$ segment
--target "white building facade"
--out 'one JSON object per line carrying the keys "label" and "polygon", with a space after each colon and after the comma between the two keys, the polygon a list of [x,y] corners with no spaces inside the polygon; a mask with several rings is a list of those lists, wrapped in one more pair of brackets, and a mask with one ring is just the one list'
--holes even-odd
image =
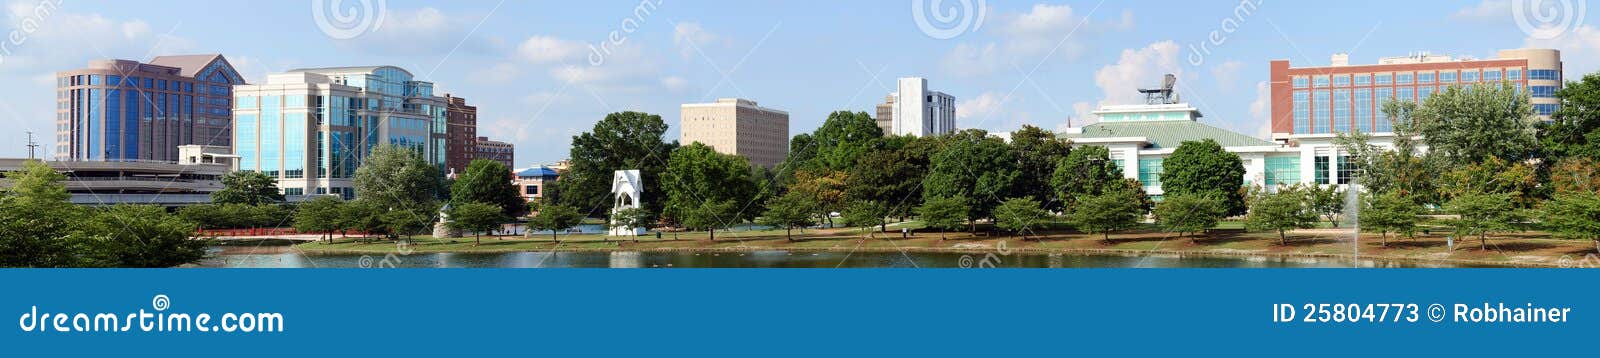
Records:
{"label": "white building facade", "polygon": [[892,134],[899,135],[926,136],[952,133],[956,130],[955,107],[955,98],[945,93],[928,90],[927,79],[918,77],[907,77],[898,79],[896,92],[892,93],[888,103],[891,108]]}

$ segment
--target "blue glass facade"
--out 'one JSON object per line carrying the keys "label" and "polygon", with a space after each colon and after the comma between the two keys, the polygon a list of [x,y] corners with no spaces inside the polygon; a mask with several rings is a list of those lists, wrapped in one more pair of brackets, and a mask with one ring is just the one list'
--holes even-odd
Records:
{"label": "blue glass facade", "polygon": [[191,144],[225,146],[231,145],[231,113],[226,107],[219,112],[198,112],[195,107],[200,103],[192,91],[196,81],[209,82],[193,76],[192,71],[207,70],[210,76],[227,85],[242,84],[242,80],[220,55],[160,56],[147,63],[125,60],[104,60],[91,62],[89,68],[58,73],[56,160],[129,161],[138,160],[177,162],[177,147]]}

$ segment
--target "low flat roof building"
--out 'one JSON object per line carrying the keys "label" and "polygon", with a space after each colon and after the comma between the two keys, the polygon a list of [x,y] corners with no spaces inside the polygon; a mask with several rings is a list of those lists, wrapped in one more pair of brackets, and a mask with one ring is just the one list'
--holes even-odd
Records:
{"label": "low flat roof building", "polygon": [[[167,206],[182,206],[211,203],[210,194],[223,188],[221,177],[230,171],[235,157],[227,151],[227,147],[217,146],[186,145],[178,147],[180,159],[177,163],[162,161],[46,161],[48,166],[66,175],[65,185],[73,203],[83,205],[143,204]],[[28,159],[0,159],[0,174],[21,169]],[[9,187],[9,181],[0,178],[0,187]]]}

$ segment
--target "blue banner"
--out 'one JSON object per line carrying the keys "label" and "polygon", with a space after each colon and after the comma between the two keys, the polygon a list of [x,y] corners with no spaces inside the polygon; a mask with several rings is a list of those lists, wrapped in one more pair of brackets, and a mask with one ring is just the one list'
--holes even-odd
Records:
{"label": "blue banner", "polygon": [[321,356],[469,356],[480,354],[531,356],[808,356],[1221,355],[1326,356],[1420,354],[1592,355],[1596,325],[1596,271],[1567,269],[1283,270],[1220,269],[924,270],[870,269],[824,270],[390,269],[252,270],[24,270],[0,270],[8,294],[0,295],[6,326],[0,333],[7,356],[161,355],[246,357]]}

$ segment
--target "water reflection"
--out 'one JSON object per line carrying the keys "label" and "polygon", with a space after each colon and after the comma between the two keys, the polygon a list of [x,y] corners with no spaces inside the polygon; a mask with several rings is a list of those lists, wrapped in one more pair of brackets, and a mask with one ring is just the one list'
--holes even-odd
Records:
{"label": "water reflection", "polygon": [[[387,267],[420,268],[830,268],[949,268],[960,267],[962,253],[842,252],[796,252],[777,250],[738,252],[643,252],[633,251],[585,252],[436,253],[385,256],[373,255],[365,259],[353,254],[305,255],[285,246],[276,251],[264,248],[245,251],[213,250],[213,256],[201,263],[202,267],[257,268],[355,268],[380,259]],[[1145,255],[1081,255],[1056,253],[1042,254],[1014,253],[997,257],[993,267],[1010,268],[1284,268],[1351,267],[1350,259],[1331,258],[1242,256],[1238,257],[1202,257],[1167,254]],[[1452,264],[1362,260],[1357,265],[1361,267],[1398,268],[1417,267],[1460,267]]]}

